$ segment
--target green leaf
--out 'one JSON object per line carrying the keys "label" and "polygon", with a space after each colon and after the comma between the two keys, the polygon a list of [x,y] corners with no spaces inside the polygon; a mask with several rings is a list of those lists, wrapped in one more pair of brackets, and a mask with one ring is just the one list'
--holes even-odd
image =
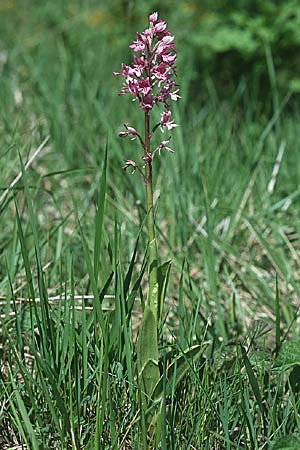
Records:
{"label": "green leaf", "polygon": [[272,447],[272,450],[299,450],[300,446],[300,436],[295,434],[293,435],[287,436],[280,438],[276,441]]}
{"label": "green leaf", "polygon": [[99,321],[101,328],[103,332],[103,336],[105,337],[105,326],[103,314],[102,309],[100,304],[97,300],[99,296],[97,285],[97,281],[96,281],[94,273],[91,259],[87,242],[80,223],[78,218],[78,227],[82,242],[84,255],[85,260],[93,293],[94,297],[94,305],[96,314],[95,315],[95,321]]}
{"label": "green leaf", "polygon": [[23,400],[17,386],[14,381],[13,376],[10,371],[11,382],[14,389],[14,394],[15,396],[19,414],[22,418],[24,429],[27,433],[31,441],[32,447],[33,450],[39,450],[39,445],[36,434],[33,427],[27,410]]}
{"label": "green leaf", "polygon": [[158,364],[159,355],[158,355],[157,332],[157,321],[152,310],[146,305],[140,329],[138,341],[138,371],[142,389],[146,395],[151,396],[154,387],[158,382],[160,375]]}
{"label": "green leaf", "polygon": [[126,296],[129,290],[129,288],[133,272],[136,260],[137,250],[138,249],[139,235],[138,235],[134,249],[130,262],[129,267],[126,274],[124,281],[124,296]]}
{"label": "green leaf", "polygon": [[264,409],[262,401],[262,398],[258,382],[246,352],[243,346],[241,344],[241,349],[243,361],[248,377],[250,383],[255,397],[263,417],[264,417]]}
{"label": "green leaf", "polygon": [[163,313],[164,303],[169,277],[171,266],[171,261],[168,261],[158,267],[158,271],[157,275],[158,279],[158,316],[157,321],[158,319],[158,324],[160,324],[162,317]]}
{"label": "green leaf", "polygon": [[104,158],[102,175],[101,180],[100,187],[100,191],[98,196],[96,216],[95,223],[95,227],[94,250],[94,276],[97,284],[99,272],[99,264],[100,254],[102,239],[102,235],[104,215],[105,210],[106,190],[106,182],[107,162],[107,158],[108,142],[106,142],[105,154]]}
{"label": "green leaf", "polygon": [[280,304],[280,300],[278,284],[278,277],[276,273],[276,294],[275,303],[276,329],[276,339],[275,337],[276,345],[276,356],[278,353],[280,348],[281,342],[281,336],[280,325],[281,317]]}
{"label": "green leaf", "polygon": [[300,364],[300,343],[291,341],[292,342],[287,342],[283,344],[281,348],[277,358],[276,357],[275,367],[278,368],[287,368],[296,364]]}
{"label": "green leaf", "polygon": [[299,392],[300,388],[300,367],[299,365],[295,365],[291,371],[289,375],[289,384],[294,394],[297,394]]}

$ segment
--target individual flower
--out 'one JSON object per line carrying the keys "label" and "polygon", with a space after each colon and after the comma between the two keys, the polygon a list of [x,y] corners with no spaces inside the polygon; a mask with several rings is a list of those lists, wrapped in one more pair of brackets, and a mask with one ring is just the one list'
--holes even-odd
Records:
{"label": "individual flower", "polygon": [[135,171],[138,167],[137,163],[135,161],[131,160],[125,160],[125,165],[121,168],[126,171],[129,167],[133,167],[133,171],[132,173],[136,172]]}
{"label": "individual flower", "polygon": [[153,69],[152,75],[153,79],[155,79],[159,80],[160,83],[163,82],[167,81],[172,75],[170,72],[168,67],[167,66],[164,62],[161,62],[160,64]]}
{"label": "individual flower", "polygon": [[132,140],[135,140],[138,134],[135,128],[128,126],[129,125],[125,123],[124,126],[125,130],[120,131],[118,134],[119,137],[126,137],[130,135],[134,136],[130,139]]}
{"label": "individual flower", "polygon": [[154,29],[156,33],[164,33],[162,32],[166,31],[166,28],[167,24],[163,21],[159,21],[155,26]]}
{"label": "individual flower", "polygon": [[182,97],[180,96],[176,93],[180,90],[178,89],[174,91],[169,94],[171,99],[174,101],[177,101],[179,97],[180,98]]}
{"label": "individual flower", "polygon": [[168,55],[171,49],[174,49],[175,44],[171,42],[174,40],[174,36],[164,36],[159,42],[154,50],[155,54],[159,56],[161,56],[166,53],[168,52]]}
{"label": "individual flower", "polygon": [[131,48],[136,52],[144,52],[146,48],[147,40],[143,40],[141,35],[138,32],[137,34],[138,38],[135,42],[134,40],[130,46],[129,44],[129,48]]}
{"label": "individual flower", "polygon": [[166,127],[169,130],[171,130],[176,127],[178,127],[178,125],[173,122],[175,121],[171,120],[170,121],[171,115],[171,111],[169,110],[165,111],[161,114],[160,126],[162,131],[164,131],[164,128],[162,127]]}
{"label": "individual flower", "polygon": [[170,109],[169,108],[168,101],[170,99],[174,101],[177,101],[178,97],[179,99],[181,97],[176,93],[180,90],[178,89],[172,92],[172,90],[175,86],[175,82],[171,80],[169,81],[162,86],[158,97],[158,101],[164,104],[166,110]]}
{"label": "individual flower", "polygon": [[142,100],[140,104],[141,109],[145,111],[145,112],[150,111],[153,107],[155,103],[151,94],[150,93],[142,97]]}
{"label": "individual flower", "polygon": [[157,22],[158,18],[158,14],[159,13],[156,12],[152,13],[149,17],[149,22],[153,24],[156,22]]}
{"label": "individual flower", "polygon": [[167,140],[165,140],[161,142],[157,149],[160,155],[160,151],[163,149],[165,149],[170,153],[174,153],[174,150],[168,146],[169,142],[170,142],[170,138]]}
{"label": "individual flower", "polygon": [[149,78],[145,78],[147,79],[142,79],[137,82],[138,86],[138,89],[139,93],[145,96],[149,94],[151,92],[152,88]]}

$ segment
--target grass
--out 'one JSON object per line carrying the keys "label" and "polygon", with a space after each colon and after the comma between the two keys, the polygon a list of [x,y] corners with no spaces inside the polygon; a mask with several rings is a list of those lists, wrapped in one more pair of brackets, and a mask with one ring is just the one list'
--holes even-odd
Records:
{"label": "grass", "polygon": [[[127,57],[123,52],[135,29],[112,21],[106,10],[104,19],[93,3],[83,9],[74,0],[64,9],[59,1],[37,5],[31,15],[20,2],[17,10],[5,9],[0,28],[1,63],[1,187],[0,294],[1,298],[0,369],[0,443],[2,449],[139,449],[146,446],[146,429],[140,407],[141,397],[136,380],[136,337],[146,293],[145,264],[144,188],[138,174],[122,173],[122,160],[135,157],[135,145],[119,140],[116,133],[124,121],[138,127],[140,118],[130,101],[116,95],[119,85],[111,75]],[[299,228],[300,162],[298,148],[299,110],[285,92],[278,109],[272,112],[272,105],[263,112],[247,90],[224,102],[219,102],[211,79],[207,81],[209,100],[204,103],[196,99],[194,71],[185,70],[193,57],[184,46],[184,33],[178,30],[179,76],[183,97],[174,113],[180,126],[173,134],[174,155],[165,154],[155,161],[155,201],[158,244],[161,263],[172,260],[160,342],[162,379],[156,396],[161,399],[161,434],[154,449],[265,449],[278,438],[300,432],[299,409],[299,359],[297,355],[300,251]],[[42,148],[26,169],[26,163],[44,141]],[[200,344],[201,354],[188,350]],[[13,39],[18,24],[21,33]],[[105,168],[106,145],[108,157]]]}

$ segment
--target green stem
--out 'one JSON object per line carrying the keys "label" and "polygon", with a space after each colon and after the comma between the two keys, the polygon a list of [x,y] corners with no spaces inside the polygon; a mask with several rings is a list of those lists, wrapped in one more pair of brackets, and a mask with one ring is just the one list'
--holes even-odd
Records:
{"label": "green stem", "polygon": [[[147,202],[147,220],[149,247],[148,280],[148,299],[145,307],[139,332],[138,347],[138,372],[142,396],[142,403],[145,415],[149,406],[153,390],[160,378],[160,373],[158,365],[159,354],[158,349],[158,287],[157,264],[157,253],[155,235],[153,201],[152,178],[152,163],[150,151],[150,134],[149,130],[150,120],[150,116],[147,111],[145,114],[145,143],[144,147],[145,175],[145,182]],[[148,424],[150,424],[152,414],[146,418]]]}
{"label": "green stem", "polygon": [[158,303],[157,292],[158,288],[157,275],[157,251],[155,233],[154,219],[153,196],[152,173],[152,161],[148,156],[150,153],[150,117],[149,112],[145,112],[145,145],[144,149],[145,153],[146,161],[145,169],[146,173],[145,180],[147,203],[147,222],[148,234],[149,256],[149,270],[148,274],[149,278],[149,284],[148,305],[152,311],[156,319],[158,314]]}

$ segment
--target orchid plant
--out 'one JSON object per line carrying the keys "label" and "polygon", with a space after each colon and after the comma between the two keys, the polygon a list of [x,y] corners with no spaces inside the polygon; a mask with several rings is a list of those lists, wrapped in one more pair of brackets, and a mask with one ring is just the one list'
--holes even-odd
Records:
{"label": "orchid plant", "polygon": [[[129,46],[134,52],[133,61],[131,65],[122,64],[122,71],[113,73],[119,77],[123,77],[124,82],[119,95],[128,94],[132,96],[132,100],[137,103],[144,114],[144,127],[143,134],[125,122],[123,130],[119,132],[119,137],[124,138],[129,137],[133,140],[138,140],[142,149],[142,156],[139,162],[130,159],[126,159],[123,169],[131,168],[139,171],[143,178],[146,190],[147,209],[148,246],[149,252],[148,275],[148,296],[139,333],[138,348],[138,374],[141,387],[147,398],[151,398],[151,394],[160,377],[158,365],[158,325],[160,318],[158,270],[158,263],[153,204],[152,167],[152,163],[155,156],[165,150],[171,153],[175,152],[169,144],[171,137],[161,140],[160,144],[152,148],[151,143],[154,133],[160,130],[161,132],[170,131],[178,126],[172,119],[170,107],[170,101],[177,101],[180,97],[174,79],[176,75],[176,70],[175,66],[176,58],[174,39],[167,28],[166,22],[158,18],[158,12],[153,12],[149,17],[149,25],[143,33],[137,33],[137,38]],[[160,122],[151,125],[151,113],[155,107],[161,107]]]}

